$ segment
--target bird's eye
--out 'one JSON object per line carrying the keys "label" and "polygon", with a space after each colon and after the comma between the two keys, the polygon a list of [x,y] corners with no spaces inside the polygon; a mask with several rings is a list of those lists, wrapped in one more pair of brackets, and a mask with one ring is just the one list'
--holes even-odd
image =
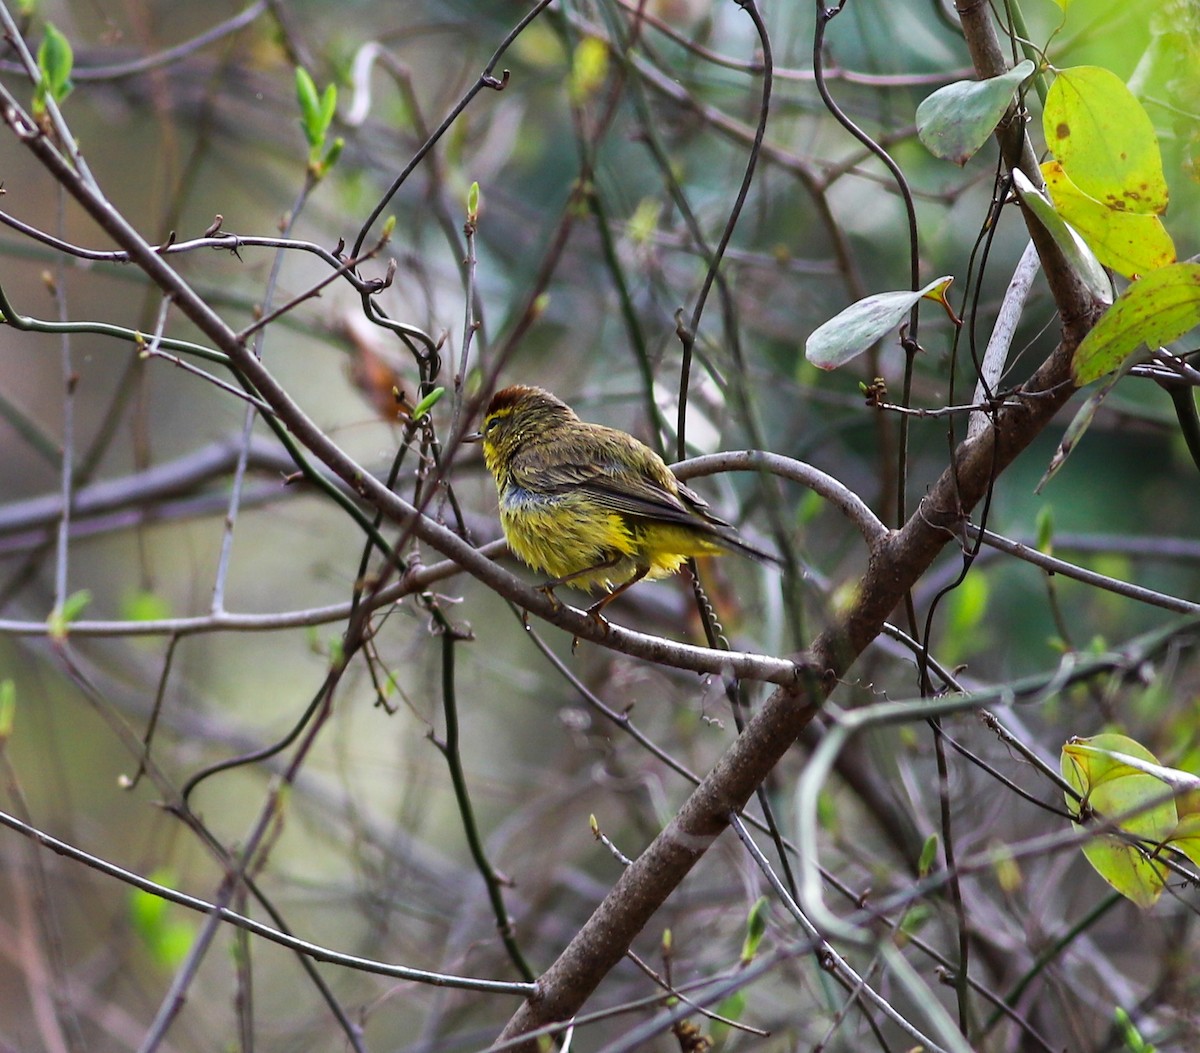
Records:
{"label": "bird's eye", "polygon": [[484,433],[493,433],[499,425],[499,418],[493,417],[487,420],[484,425]]}

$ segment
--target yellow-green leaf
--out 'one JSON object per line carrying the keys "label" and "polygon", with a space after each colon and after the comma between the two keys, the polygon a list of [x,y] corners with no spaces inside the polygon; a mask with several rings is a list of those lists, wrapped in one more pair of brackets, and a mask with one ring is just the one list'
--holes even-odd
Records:
{"label": "yellow-green leaf", "polygon": [[661,202],[655,198],[649,197],[644,197],[639,202],[628,222],[628,231],[630,239],[638,246],[648,244],[656,231],[662,208]]}
{"label": "yellow-green leaf", "polygon": [[1127,288],[1088,334],[1076,350],[1072,363],[1072,371],[1076,384],[1083,386],[1113,370],[1143,345],[1155,348],[1173,341],[1200,324],[1200,264],[1177,263],[1153,271]]}
{"label": "yellow-green leaf", "polygon": [[1043,118],[1045,141],[1072,180],[1083,192],[1114,209],[1143,213],[1162,213],[1167,207],[1168,197],[1158,140],[1152,124],[1140,102],[1114,73],[1099,66],[1080,66],[1059,71],[1048,93]]}
{"label": "yellow-green leaf", "polygon": [[[1168,796],[1169,788],[1159,779],[1107,754],[1116,753],[1157,765],[1157,758],[1140,744],[1126,736],[1112,733],[1070,740],[1063,748],[1061,760],[1062,775],[1083,798],[1087,820],[1116,820],[1123,832],[1155,846],[1168,839],[1177,826],[1178,819],[1174,801]],[[1109,885],[1144,909],[1156,903],[1165,885],[1167,870],[1159,861],[1148,858],[1144,851],[1118,835],[1100,834],[1083,846],[1086,858]],[[1074,808],[1077,803],[1068,794],[1067,803]]]}
{"label": "yellow-green leaf", "polygon": [[1101,878],[1116,891],[1143,909],[1148,909],[1156,903],[1166,884],[1167,868],[1156,860],[1150,860],[1136,848],[1113,835],[1102,835],[1082,846],[1085,856]]}
{"label": "yellow-green leaf", "polygon": [[1113,208],[1083,192],[1068,176],[1059,162],[1051,161],[1042,165],[1042,172],[1055,207],[1060,216],[1081,234],[1102,264],[1129,278],[1134,278],[1174,262],[1176,255],[1174,244],[1158,216]]}
{"label": "yellow-green leaf", "polygon": [[15,721],[16,701],[16,689],[15,682],[9,677],[0,682],[0,744],[6,742],[11,737]]}
{"label": "yellow-green leaf", "polygon": [[68,595],[61,604],[56,606],[48,618],[48,632],[52,639],[60,642],[66,639],[69,625],[80,616],[91,600],[91,591],[84,589]]}
{"label": "yellow-green leaf", "polygon": [[1176,850],[1182,853],[1195,864],[1200,866],[1200,814],[1192,813],[1183,816],[1168,840],[1168,844]]}
{"label": "yellow-green leaf", "polygon": [[168,619],[171,615],[171,608],[167,601],[159,594],[149,590],[138,590],[127,595],[122,602],[122,615],[126,620],[136,622],[159,621]]}
{"label": "yellow-green leaf", "polygon": [[608,48],[606,42],[597,37],[585,37],[576,48],[573,57],[570,91],[573,98],[577,101],[583,101],[596,92],[603,84],[607,75],[609,59]]}

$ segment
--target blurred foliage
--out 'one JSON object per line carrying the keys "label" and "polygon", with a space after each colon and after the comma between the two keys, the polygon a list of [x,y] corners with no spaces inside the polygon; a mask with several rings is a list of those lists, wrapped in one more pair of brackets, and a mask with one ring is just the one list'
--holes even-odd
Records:
{"label": "blurred foliage", "polygon": [[[203,768],[283,740],[344,658],[346,614],[321,616],[384,570],[362,566],[363,532],[305,482],[259,419],[235,513],[229,506],[247,403],[148,349],[154,334],[195,341],[198,332],[129,265],[78,260],[9,226],[0,233],[0,286],[20,315],[108,323],[139,333],[139,345],[103,333],[0,330],[0,630],[0,674],[16,705],[0,809],[141,874],[167,869],[181,889],[210,901],[264,813],[270,836],[247,870],[297,935],[351,954],[459,974],[515,979],[437,744],[446,735],[442,634],[458,632],[456,682],[466,786],[517,942],[537,972],[549,965],[622,870],[590,832],[591,813],[615,849],[635,857],[684,800],[691,785],[626,732],[630,724],[689,771],[704,774],[738,733],[723,681],[632,660],[522,618],[477,581],[452,577],[378,615],[285,802],[267,809],[290,753],[212,776],[187,801],[209,833],[181,821],[180,789]],[[386,478],[401,442],[413,443],[394,487],[479,543],[499,537],[494,493],[475,454],[445,447],[486,385],[523,382],[548,386],[582,414],[674,451],[680,422],[681,337],[736,199],[760,114],[762,53],[738,3],[689,0],[562,2],[538,17],[504,53],[494,73],[366,228],[365,221],[532,5],[514,0],[291,0],[160,64],[137,63],[209,31],[244,5],[65,0],[16,8],[46,79],[34,85],[5,50],[0,78],[25,105],[65,98],[75,140],[115,206],[154,244],[226,235],[242,240],[166,257],[225,319],[244,328],[330,277],[327,262],[305,251],[281,254],[244,239],[289,235],[336,253],[389,240],[358,272],[385,285],[372,299],[401,332],[366,321],[362,294],[336,280],[261,330],[263,360],[294,399],[361,465]],[[760,447],[813,463],[859,496],[891,527],[913,512],[967,421],[939,410],[971,403],[978,363],[1028,235],[1015,202],[988,221],[999,159],[991,141],[960,166],[934,157],[917,138],[918,107],[939,88],[975,77],[947,4],[853,0],[827,28],[828,87],[848,116],[889,151],[913,189],[921,285],[950,274],[949,306],[922,303],[908,424],[908,479],[899,499],[900,415],[906,360],[892,318],[840,370],[815,370],[802,353],[812,331],[873,294],[911,289],[906,214],[889,171],[831,116],[814,86],[812,6],[765,3],[776,77],[759,165],[695,336],[684,426],[691,453]],[[1076,850],[1014,856],[1026,837],[1072,833],[1059,786],[970,715],[943,720],[944,732],[991,770],[951,754],[947,805],[962,853],[996,849],[964,882],[974,952],[969,970],[1018,1020],[974,1006],[973,1049],[1014,1049],[1024,1021],[1055,1049],[1190,1048],[1195,1044],[1194,893],[1170,878],[1153,913],[1115,901]],[[126,1049],[141,1044],[200,921],[4,832],[0,1041],[11,1048]],[[1200,596],[1200,494],[1169,395],[1150,379],[1125,378],[1095,410],[1086,434],[1042,495],[1034,494],[1070,418],[1062,419],[995,483],[985,525],[1063,559],[1195,602]],[[162,1048],[205,1051],[250,1031],[259,1050],[345,1047],[331,1002],[345,1008],[370,1050],[487,1048],[518,999],[422,986],[326,965],[327,998],[284,950],[255,941],[247,963],[222,930]],[[983,690],[1119,647],[1169,616],[985,548],[970,567],[954,541],[912,595],[917,622],[895,615],[967,689]],[[1054,90],[1054,71],[1095,66],[1130,86],[1157,142],[1170,203],[1161,220],[1181,261],[1200,252],[1196,7],[1187,0],[1030,2],[1012,64],[1029,59]],[[700,573],[730,647],[774,655],[802,648],[853,595],[868,552],[839,511],[798,485],[744,472],[700,479],[696,489],[752,539],[792,548],[799,572],[787,580],[742,561],[709,561]],[[845,893],[838,910],[912,892],[923,845],[942,835],[934,735],[921,723],[865,733],[852,750],[873,787],[844,771],[822,796],[823,864]],[[1007,727],[1051,770],[1065,739],[1112,728],[1167,765],[1197,771],[1200,684],[1193,652],[1181,644],[1128,670],[999,711]],[[733,840],[719,842],[634,946],[642,959],[680,985],[737,971],[802,938]],[[725,1012],[768,1036],[699,1021],[730,1050],[868,1049],[872,1027],[815,957],[797,954],[724,999]],[[55,237],[99,251],[111,244],[4,129],[2,211]],[[880,921],[926,977],[959,952],[955,908],[936,891]],[[636,588],[613,607],[613,621],[695,644],[705,640],[687,576]],[[832,698],[844,710],[921,692],[916,658],[881,638]],[[1060,325],[1044,282],[1035,281],[1001,386],[1019,384],[1056,347]],[[628,961],[600,989],[595,1009],[666,995]],[[788,837],[807,743],[788,754],[767,791]],[[598,1049],[644,1020],[654,1005],[592,1024],[575,1037]],[[1013,83],[1038,153],[1047,156],[1038,85]],[[62,451],[74,465],[72,529],[59,538]],[[284,630],[251,632],[236,618],[302,612]],[[193,453],[212,458],[208,475],[186,476]],[[996,770],[1026,789],[1039,808],[992,778]],[[766,691],[743,683],[737,697],[752,709]],[[1187,351],[1190,326],[1159,332]],[[912,1041],[879,1022],[893,1049]],[[1072,931],[1050,962],[1037,955]]]}

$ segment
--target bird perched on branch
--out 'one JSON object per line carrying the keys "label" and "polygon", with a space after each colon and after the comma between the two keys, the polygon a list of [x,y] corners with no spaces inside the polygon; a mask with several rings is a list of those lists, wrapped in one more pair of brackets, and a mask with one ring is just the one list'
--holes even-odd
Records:
{"label": "bird perched on branch", "polygon": [[778,558],[744,541],[732,525],[715,516],[696,493],[679,481],[655,451],[623,431],[582,421],[569,406],[543,388],[519,385],[499,390],[488,405],[481,430],[465,437],[464,441],[481,443],[486,465],[496,482],[502,527],[511,551],[530,567],[554,576],[542,588],[550,594],[556,586],[569,583],[584,590],[605,589],[607,594],[587,610],[596,618],[608,603],[640,580],[661,578],[676,572],[688,557],[736,551],[761,562],[778,563]]}

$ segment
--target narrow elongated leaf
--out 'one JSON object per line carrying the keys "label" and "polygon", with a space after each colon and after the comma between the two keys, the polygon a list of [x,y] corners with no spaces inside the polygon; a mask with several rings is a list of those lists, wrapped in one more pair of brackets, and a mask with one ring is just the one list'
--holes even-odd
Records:
{"label": "narrow elongated leaf", "polygon": [[1036,68],[1032,61],[1024,60],[1003,75],[981,81],[958,81],[939,89],[923,100],[916,112],[918,138],[936,156],[963,166],[989,138],[1011,103],[1017,88]]}
{"label": "narrow elongated leaf", "polygon": [[1077,412],[1068,426],[1058,447],[1045,473],[1035,488],[1035,493],[1040,494],[1046,485],[1054,478],[1091,424],[1100,405],[1109,394],[1126,371],[1123,367],[1106,379],[1103,384],[1092,392]]}
{"label": "narrow elongated leaf", "polygon": [[1049,198],[1038,190],[1022,171],[1016,168],[1013,172],[1014,187],[1023,204],[1029,209],[1058,245],[1066,260],[1073,268],[1094,295],[1104,303],[1111,303],[1113,299],[1111,282],[1103,267],[1087,244],[1064,220],[1058,213]]}
{"label": "narrow elongated leaf", "polygon": [[927,296],[945,304],[944,293],[953,280],[952,276],[942,276],[918,291],[886,292],[867,297],[853,304],[814,330],[806,341],[805,350],[807,359],[818,368],[830,370],[842,365],[869,349],[873,344],[899,325],[915,303]]}
{"label": "narrow elongated leaf", "polygon": [[1155,270],[1126,289],[1088,334],[1076,350],[1072,363],[1072,373],[1076,383],[1082,386],[1117,368],[1126,358],[1144,345],[1153,348],[1169,343],[1200,324],[1200,264],[1178,263]]}
{"label": "narrow elongated leaf", "polygon": [[1159,143],[1152,124],[1140,102],[1113,72],[1098,66],[1081,66],[1060,70],[1048,93],[1043,118],[1045,141],[1072,180],[1086,194],[1115,209],[1141,213],[1161,213],[1167,208],[1168,192],[1163,173]]}
{"label": "narrow elongated leaf", "polygon": [[297,99],[301,112],[301,126],[310,145],[314,145],[319,136],[320,118],[320,104],[316,87],[311,75],[302,67],[297,67],[295,73],[295,83]]}

